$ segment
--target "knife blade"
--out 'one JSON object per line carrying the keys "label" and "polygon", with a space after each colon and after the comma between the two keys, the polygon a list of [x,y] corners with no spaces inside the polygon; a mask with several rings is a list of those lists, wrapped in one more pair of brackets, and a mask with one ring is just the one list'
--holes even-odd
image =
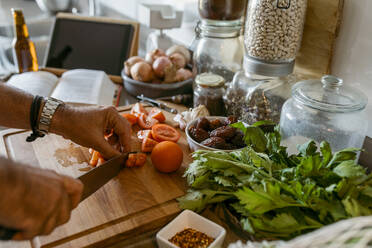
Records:
{"label": "knife blade", "polygon": [[179,112],[176,109],[172,108],[171,108],[166,104],[155,100],[150,98],[146,97],[142,94],[143,95],[138,95],[136,98],[139,100],[152,104],[152,105],[164,110],[173,114],[177,114]]}
{"label": "knife blade", "polygon": [[[78,179],[83,183],[84,187],[80,202],[84,201],[87,198],[94,193],[108,182],[113,178],[118,175],[121,170],[125,167],[125,163],[130,153],[123,153],[121,155],[111,159],[98,167],[94,169],[79,177]],[[11,240],[18,231],[16,230],[0,226],[0,240],[4,241]]]}

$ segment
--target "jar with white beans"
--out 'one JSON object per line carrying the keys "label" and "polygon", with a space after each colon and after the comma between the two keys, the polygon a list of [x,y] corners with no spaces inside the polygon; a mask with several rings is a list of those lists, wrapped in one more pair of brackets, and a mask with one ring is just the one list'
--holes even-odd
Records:
{"label": "jar with white beans", "polygon": [[256,72],[264,67],[262,64],[272,64],[276,65],[276,70],[281,71],[280,74],[287,74],[292,73],[296,56],[301,44],[303,30],[306,14],[307,0],[250,0],[248,6],[246,20],[245,38],[244,39],[247,58],[250,62],[252,71]]}

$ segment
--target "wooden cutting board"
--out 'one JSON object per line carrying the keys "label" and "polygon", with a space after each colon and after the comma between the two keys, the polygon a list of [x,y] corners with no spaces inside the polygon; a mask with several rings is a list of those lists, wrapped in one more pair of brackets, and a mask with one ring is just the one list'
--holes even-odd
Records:
{"label": "wooden cutting board", "polygon": [[[152,166],[149,156],[146,165],[141,168],[125,168],[119,175],[80,204],[73,212],[70,221],[66,224],[58,228],[50,236],[36,238],[33,243],[34,247],[53,247],[66,248],[89,247],[105,247],[125,239],[160,227],[164,225],[180,212],[176,199],[185,193],[186,185],[182,177],[185,168],[191,161],[189,150],[183,131],[179,143],[184,152],[184,161],[181,169],[172,174],[165,174],[157,172]],[[0,132],[0,145],[1,155],[37,167],[54,170],[59,173],[69,175],[75,178],[85,173],[88,168],[89,154],[88,149],[81,147],[70,141],[55,135],[49,135],[32,143],[28,143],[24,140],[30,132],[12,129]],[[0,243],[0,247],[31,247],[31,242],[15,243],[10,242],[6,243]],[[133,132],[133,149],[138,151],[139,144]],[[173,115],[163,111],[168,120],[173,120]]]}

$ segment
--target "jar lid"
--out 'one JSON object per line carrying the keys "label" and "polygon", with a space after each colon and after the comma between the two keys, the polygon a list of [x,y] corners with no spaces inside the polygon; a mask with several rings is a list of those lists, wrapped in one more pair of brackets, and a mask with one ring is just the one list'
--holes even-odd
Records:
{"label": "jar lid", "polygon": [[201,86],[204,87],[219,87],[224,85],[225,83],[225,79],[221,76],[216,74],[210,73],[203,73],[198,75],[197,75],[195,80],[196,84]]}
{"label": "jar lid", "polygon": [[321,78],[321,80],[307,80],[295,84],[292,90],[292,96],[306,106],[316,109],[328,112],[342,112],[342,113],[362,110],[366,107],[368,100],[367,96],[360,91],[352,87],[346,86],[343,84],[343,80],[334,76],[326,75]]}

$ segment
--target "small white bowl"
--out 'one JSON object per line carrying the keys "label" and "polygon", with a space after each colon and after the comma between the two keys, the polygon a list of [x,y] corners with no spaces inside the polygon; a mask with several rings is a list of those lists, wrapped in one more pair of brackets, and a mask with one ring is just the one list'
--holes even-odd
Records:
{"label": "small white bowl", "polygon": [[218,248],[222,247],[226,232],[224,228],[209,220],[199,215],[192,211],[188,210],[185,210],[180,214],[172,221],[158,232],[156,236],[157,243],[160,248],[179,248],[168,240],[172,238],[175,234],[184,230],[187,228],[191,228],[201,232],[215,239],[214,242],[209,245],[208,248]]}
{"label": "small white bowl", "polygon": [[[243,149],[241,148],[230,150],[218,149],[206,146],[199,143],[194,140],[191,136],[189,132],[190,128],[196,126],[197,122],[198,122],[199,118],[188,123],[185,130],[186,135],[190,150],[192,151],[190,152],[194,152],[198,150],[217,151],[231,152],[233,151]],[[226,121],[227,119],[227,117],[215,116],[206,116],[205,118],[209,120],[209,121],[213,120],[218,119],[221,121]]]}

